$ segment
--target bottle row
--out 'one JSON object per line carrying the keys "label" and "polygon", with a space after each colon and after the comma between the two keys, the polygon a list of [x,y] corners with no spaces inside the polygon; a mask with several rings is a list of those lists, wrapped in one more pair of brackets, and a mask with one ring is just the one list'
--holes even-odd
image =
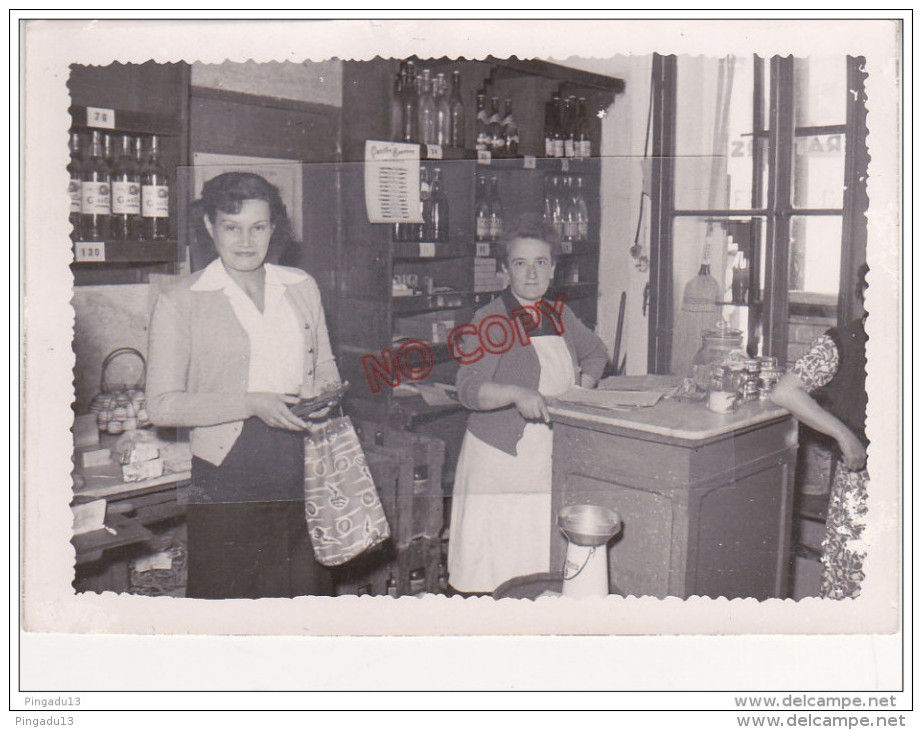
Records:
{"label": "bottle row", "polygon": [[394,242],[447,242],[449,238],[449,203],[443,187],[440,167],[434,168],[430,179],[428,168],[421,166],[419,171],[420,183],[420,213],[423,223],[394,223],[392,235]]}
{"label": "bottle row", "polygon": [[[434,76],[428,67],[418,71],[414,61],[401,61],[399,72],[393,80],[390,98],[390,140],[418,144],[429,144],[460,148],[465,146],[467,121],[469,117],[470,102],[462,98],[460,70],[452,70],[450,88],[446,73],[438,72]],[[594,155],[586,98],[555,93],[545,105],[544,132],[544,157],[588,158]],[[521,144],[519,126],[513,113],[513,99],[488,95],[487,88],[476,91],[474,101],[475,149],[489,151],[492,157],[519,157]],[[540,147],[540,138],[533,140],[535,150]],[[536,137],[541,129],[535,129]]]}
{"label": "bottle row", "polygon": [[86,137],[74,131],[70,136],[69,190],[70,198],[70,221],[73,228],[72,238],[77,241],[161,241],[169,238],[169,178],[160,161],[160,142],[157,136],[142,137],[125,134],[114,135],[94,130]]}
{"label": "bottle row", "polygon": [[586,241],[589,237],[589,213],[584,188],[584,179],[580,176],[562,176],[554,175],[545,177],[544,210],[543,219],[553,226],[563,242]]}

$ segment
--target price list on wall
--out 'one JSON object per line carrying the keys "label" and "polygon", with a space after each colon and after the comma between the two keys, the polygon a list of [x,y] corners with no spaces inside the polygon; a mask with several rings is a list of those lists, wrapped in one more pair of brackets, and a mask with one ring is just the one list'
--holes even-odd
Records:
{"label": "price list on wall", "polygon": [[365,195],[368,220],[372,223],[421,223],[419,166],[420,150],[419,145],[391,142],[367,140],[365,152]]}

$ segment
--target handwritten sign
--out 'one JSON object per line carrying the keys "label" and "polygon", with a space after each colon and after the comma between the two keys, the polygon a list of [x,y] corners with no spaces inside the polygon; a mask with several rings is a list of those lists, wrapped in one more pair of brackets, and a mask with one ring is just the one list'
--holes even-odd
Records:
{"label": "handwritten sign", "polygon": [[490,257],[490,244],[486,243],[478,242],[476,245],[476,257]]}
{"label": "handwritten sign", "polygon": [[79,242],[74,245],[74,260],[77,262],[105,262],[106,258],[105,253],[105,242]]}
{"label": "handwritten sign", "polygon": [[531,155],[525,155],[523,162],[523,169],[536,169],[536,157]]}
{"label": "handwritten sign", "polygon": [[87,126],[96,128],[115,129],[115,110],[107,108],[87,107],[86,111],[87,119]]}
{"label": "handwritten sign", "polygon": [[487,165],[491,165],[491,154],[489,150],[477,150],[477,160],[478,164]]}
{"label": "handwritten sign", "polygon": [[370,223],[423,222],[420,204],[420,186],[419,169],[420,145],[392,142],[367,140],[365,150],[365,196],[368,219]]}
{"label": "handwritten sign", "polygon": [[435,144],[426,144],[426,154],[428,159],[437,160],[441,160],[443,157],[442,149],[441,145]]}

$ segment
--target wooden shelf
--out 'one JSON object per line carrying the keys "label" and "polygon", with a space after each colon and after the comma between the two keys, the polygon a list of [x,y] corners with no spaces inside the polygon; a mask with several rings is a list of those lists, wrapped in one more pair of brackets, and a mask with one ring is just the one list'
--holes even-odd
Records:
{"label": "wooden shelf", "polygon": [[420,260],[424,261],[460,258],[472,255],[462,250],[462,246],[447,242],[393,242],[390,249],[392,258],[400,260]]}
{"label": "wooden shelf", "polygon": [[72,265],[79,268],[104,266],[108,264],[156,263],[172,263],[176,261],[178,244],[176,240],[160,241],[109,241],[96,242],[74,242],[73,247],[75,260]]}
{"label": "wooden shelf", "polygon": [[72,118],[72,128],[84,131],[98,130],[115,134],[122,133],[145,135],[172,136],[179,136],[181,129],[180,122],[176,117],[162,114],[154,114],[118,109],[107,109],[114,115],[111,123],[101,124],[87,118],[88,106],[72,105],[69,110]]}

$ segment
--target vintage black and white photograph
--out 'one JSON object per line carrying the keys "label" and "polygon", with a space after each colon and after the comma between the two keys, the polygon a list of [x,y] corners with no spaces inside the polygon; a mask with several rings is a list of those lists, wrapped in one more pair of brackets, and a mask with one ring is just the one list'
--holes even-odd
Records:
{"label": "vintage black and white photograph", "polygon": [[[114,35],[162,29],[168,21],[32,22],[24,37],[46,55],[50,39],[72,39],[73,51],[51,53],[56,75],[25,101],[50,112],[25,138],[25,163],[62,189],[41,212],[24,200],[57,242],[24,240],[27,279],[51,247],[62,312],[71,311],[54,375],[26,369],[26,442],[55,437],[70,448],[52,464],[40,499],[52,522],[30,513],[38,483],[24,482],[25,617],[41,630],[165,633],[425,634],[664,633],[888,633],[896,630],[901,522],[898,441],[899,136],[873,127],[899,118],[898,22],[877,20],[866,44],[856,35],[810,44],[778,34],[744,43],[708,28],[657,44],[656,22],[633,21],[648,41],[643,51],[599,42],[583,53],[577,44],[487,43],[477,51],[450,38],[466,21],[443,21],[423,43],[388,38],[358,21],[333,22],[342,44],[337,52],[318,22],[302,21],[301,43],[272,50],[195,48],[178,20],[175,50],[141,55]],[[206,19],[198,27],[241,38],[272,26],[244,20],[211,27]],[[32,410],[32,384],[59,401],[48,411]],[[99,34],[106,50],[88,53],[80,33]],[[295,615],[323,606],[308,626]],[[398,621],[412,615],[421,622],[401,632]],[[524,606],[536,623],[512,618]]]}

